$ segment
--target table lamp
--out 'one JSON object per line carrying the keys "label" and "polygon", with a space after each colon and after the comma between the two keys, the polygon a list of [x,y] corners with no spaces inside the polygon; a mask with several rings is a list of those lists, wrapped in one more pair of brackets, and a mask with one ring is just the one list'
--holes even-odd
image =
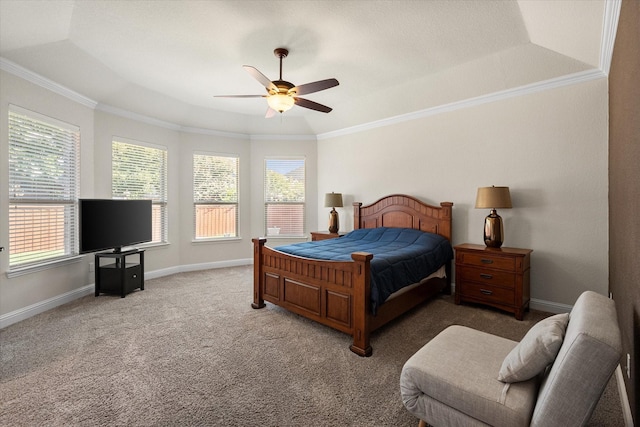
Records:
{"label": "table lamp", "polygon": [[484,241],[487,247],[497,248],[501,248],[504,238],[504,231],[502,219],[497,213],[496,208],[512,208],[509,187],[499,187],[494,186],[490,187],[478,187],[475,208],[484,209],[491,209],[490,214],[485,218],[484,229]]}
{"label": "table lamp", "polygon": [[343,207],[342,194],[333,192],[325,194],[325,200],[324,207],[332,207],[329,216],[329,229],[328,229],[330,233],[337,233],[339,229],[339,219],[337,211],[336,212],[335,207]]}

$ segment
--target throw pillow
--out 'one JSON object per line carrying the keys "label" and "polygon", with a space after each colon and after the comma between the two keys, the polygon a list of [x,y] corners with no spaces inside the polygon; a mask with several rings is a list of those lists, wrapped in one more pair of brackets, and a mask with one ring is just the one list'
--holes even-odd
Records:
{"label": "throw pillow", "polygon": [[525,381],[534,377],[542,372],[547,366],[553,362],[561,346],[569,319],[569,313],[563,313],[546,318],[535,324],[527,333],[520,343],[516,345],[503,361],[498,377],[500,381],[509,383]]}

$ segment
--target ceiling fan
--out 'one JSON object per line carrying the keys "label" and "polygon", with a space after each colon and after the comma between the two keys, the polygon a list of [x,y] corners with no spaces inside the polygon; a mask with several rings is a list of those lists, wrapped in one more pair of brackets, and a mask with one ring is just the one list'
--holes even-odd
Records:
{"label": "ceiling fan", "polygon": [[215,97],[242,98],[267,98],[268,108],[266,116],[268,118],[273,116],[277,112],[282,113],[292,108],[294,104],[306,108],[326,113],[332,112],[332,108],[307,99],[301,98],[297,95],[304,95],[324,90],[339,85],[339,82],[334,78],[318,81],[297,86],[289,82],[282,79],[282,62],[283,58],[287,57],[289,52],[286,48],[275,48],[274,55],[279,58],[280,64],[280,72],[278,80],[271,81],[263,74],[254,67],[245,64],[243,68],[253,77],[265,87],[267,94],[263,95],[219,95]]}

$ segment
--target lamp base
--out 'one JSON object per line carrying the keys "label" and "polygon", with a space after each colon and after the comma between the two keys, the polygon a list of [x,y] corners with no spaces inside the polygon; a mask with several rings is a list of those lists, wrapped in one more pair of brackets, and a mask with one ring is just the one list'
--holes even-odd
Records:
{"label": "lamp base", "polygon": [[328,231],[331,233],[337,233],[339,229],[339,217],[337,211],[333,207],[329,214],[329,218]]}
{"label": "lamp base", "polygon": [[483,238],[485,243],[487,247],[497,248],[501,248],[504,238],[504,232],[502,219],[497,213],[495,209],[492,209],[489,215],[485,219],[484,230],[484,234]]}

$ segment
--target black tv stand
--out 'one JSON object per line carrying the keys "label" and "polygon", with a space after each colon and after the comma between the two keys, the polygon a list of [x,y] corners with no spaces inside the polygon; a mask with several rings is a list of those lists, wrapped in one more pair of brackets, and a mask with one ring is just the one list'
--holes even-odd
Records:
{"label": "black tv stand", "polygon": [[[134,248],[123,251],[100,252],[95,254],[95,295],[96,297],[103,293],[118,294],[123,298],[129,293],[136,289],[144,290],[144,250]],[[138,263],[127,263],[126,258],[132,255],[139,255]],[[100,261],[105,258],[113,258],[115,262],[104,265],[100,265]]]}

